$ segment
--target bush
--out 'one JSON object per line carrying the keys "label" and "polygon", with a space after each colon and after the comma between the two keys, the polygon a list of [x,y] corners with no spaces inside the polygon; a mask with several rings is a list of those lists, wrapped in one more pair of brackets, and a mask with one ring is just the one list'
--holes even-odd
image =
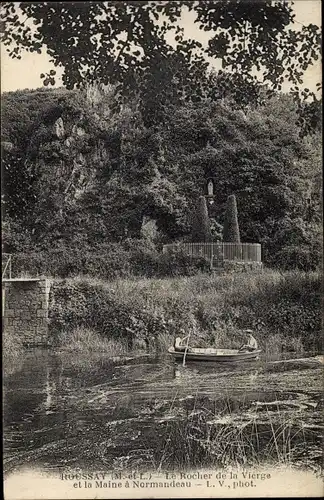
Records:
{"label": "bush", "polygon": [[266,352],[276,351],[291,349],[322,350],[321,323],[321,278],[319,273],[281,273],[270,271],[260,274],[232,275],[219,277],[203,274],[189,277],[145,280],[120,280],[109,283],[84,278],[60,281],[52,285],[50,313],[51,329],[54,335],[82,327],[99,332],[104,337],[118,341],[123,340],[130,349],[138,342],[147,347],[162,345],[172,337],[192,332],[192,342],[198,345],[216,345],[220,347],[238,347],[246,340],[241,329],[252,328],[261,347]]}
{"label": "bush", "polygon": [[322,254],[323,231],[320,222],[314,223],[305,221],[300,217],[293,218],[285,217],[276,225],[275,231],[270,240],[263,245],[264,260],[270,266],[286,270],[293,269],[300,269],[304,271],[309,271],[314,270],[321,264]]}
{"label": "bush", "polygon": [[170,254],[163,254],[152,244],[143,240],[130,239],[121,244],[116,243],[102,244],[93,250],[78,248],[66,248],[30,253],[19,253],[13,254],[13,269],[14,275],[45,276],[59,278],[67,278],[82,275],[86,275],[103,279],[112,280],[119,278],[145,277],[190,276],[209,269],[209,261],[204,258],[188,256],[183,251],[175,251]]}
{"label": "bush", "polygon": [[321,259],[321,255],[320,248],[316,248],[308,246],[285,246],[282,250],[277,252],[275,256],[275,260],[273,263],[277,267],[285,270],[294,269],[300,269],[306,271],[308,271],[316,269]]}
{"label": "bush", "polygon": [[210,223],[206,201],[205,196],[200,196],[198,202],[197,208],[192,215],[192,227],[191,242],[207,242],[211,241],[211,234]]}
{"label": "bush", "polygon": [[168,334],[166,312],[154,304],[150,304],[148,293],[140,295],[135,293],[131,282],[125,282],[119,287],[108,287],[102,284],[85,280],[56,282],[52,289],[52,295],[50,315],[51,330],[58,344],[62,332],[66,332],[84,329],[99,332],[103,338],[125,342],[128,348],[133,348],[136,342],[148,347],[155,344],[158,337]]}
{"label": "bush", "polygon": [[22,253],[13,254],[13,271],[15,275],[47,276],[63,278],[71,277],[83,274],[93,276],[99,276],[105,279],[114,279],[118,277],[127,277],[131,274],[128,253],[123,250],[119,245],[111,245],[98,252],[92,252],[88,250],[65,248],[26,254]]}
{"label": "bush", "polygon": [[181,276],[192,276],[198,273],[203,272],[208,272],[210,269],[210,261],[205,257],[200,257],[189,255],[182,249],[173,249],[166,253],[161,255],[159,259],[159,266],[158,275],[161,277],[174,276],[172,277]]}
{"label": "bush", "polygon": [[226,242],[236,243],[240,243],[240,234],[238,221],[237,206],[235,194],[228,197],[227,202],[225,217],[223,232],[223,241]]}
{"label": "bush", "polygon": [[128,256],[131,273],[130,274],[134,276],[140,276],[153,277],[158,274],[158,270],[160,254],[155,246],[152,242],[148,240],[143,240],[129,239],[124,242],[123,246],[128,253]]}

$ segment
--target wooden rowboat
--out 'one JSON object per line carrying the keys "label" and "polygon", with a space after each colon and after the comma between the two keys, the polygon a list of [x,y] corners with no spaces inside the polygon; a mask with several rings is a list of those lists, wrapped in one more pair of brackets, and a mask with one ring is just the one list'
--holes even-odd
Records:
{"label": "wooden rowboat", "polygon": [[[202,361],[225,362],[235,362],[252,360],[256,359],[261,352],[261,350],[247,351],[240,351],[237,349],[226,349],[204,348],[188,348],[185,359],[188,361]],[[175,350],[174,347],[170,347],[168,351],[172,356],[179,360],[183,360],[185,352],[185,348]]]}

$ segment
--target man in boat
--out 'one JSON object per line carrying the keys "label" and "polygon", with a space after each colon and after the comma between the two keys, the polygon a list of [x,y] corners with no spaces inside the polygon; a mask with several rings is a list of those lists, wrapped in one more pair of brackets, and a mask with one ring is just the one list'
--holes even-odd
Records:
{"label": "man in boat", "polygon": [[254,332],[248,328],[245,332],[248,336],[248,338],[247,343],[241,346],[239,350],[240,352],[245,351],[251,352],[256,350],[258,349],[258,345],[256,340],[252,334]]}
{"label": "man in boat", "polygon": [[186,347],[183,343],[189,336],[189,335],[186,336],[182,338],[178,337],[175,338],[174,344],[173,346],[175,351],[184,351]]}

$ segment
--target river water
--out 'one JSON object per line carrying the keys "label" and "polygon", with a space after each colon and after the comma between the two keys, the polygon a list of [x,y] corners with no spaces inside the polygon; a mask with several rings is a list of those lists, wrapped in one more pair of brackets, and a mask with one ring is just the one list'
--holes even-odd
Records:
{"label": "river water", "polygon": [[50,471],[83,469],[151,469],[155,470],[213,466],[223,467],[229,464],[286,463],[318,471],[322,463],[323,405],[322,368],[297,370],[296,368],[280,372],[268,370],[264,361],[251,362],[237,367],[202,363],[187,363],[186,368],[166,356],[132,356],[111,360],[99,355],[84,360],[72,355],[58,354],[44,350],[35,350],[29,352],[14,373],[6,375],[4,382],[4,467],[6,475],[27,467],[38,467]]}

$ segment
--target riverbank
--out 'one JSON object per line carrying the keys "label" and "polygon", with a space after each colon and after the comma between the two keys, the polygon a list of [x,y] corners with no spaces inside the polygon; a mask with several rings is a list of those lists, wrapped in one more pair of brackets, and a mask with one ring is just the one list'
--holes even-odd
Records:
{"label": "riverbank", "polygon": [[[208,346],[213,345],[223,348],[238,348],[245,340],[242,330],[248,328],[253,330],[260,346],[268,358],[287,352],[293,352],[302,356],[304,352],[321,352],[322,346],[320,306],[321,278],[320,273],[287,272],[283,273],[266,269],[263,273],[245,273],[214,276],[203,274],[191,277],[160,279],[127,279],[108,282],[97,279],[82,277],[53,281],[50,295],[49,326],[54,348],[67,353],[73,352],[84,358],[92,356],[94,352],[103,353],[109,357],[125,355],[130,351],[155,352],[164,352],[176,336],[184,336],[191,332],[191,345]],[[23,351],[23,347],[18,341],[5,337],[4,366],[12,367]]]}
{"label": "riverbank", "polygon": [[191,334],[191,343],[202,345],[216,345],[220,347],[239,347],[245,339],[242,335],[242,329],[252,328],[262,349],[270,352],[295,351],[299,353],[321,350],[320,294],[321,282],[320,273],[284,272],[268,270],[262,273],[229,274],[222,276],[199,275],[191,277],[167,279],[122,280],[107,282],[84,277],[55,281],[52,287],[50,311],[50,326],[54,342],[67,348],[74,341],[76,329],[86,329],[97,333],[99,337],[121,343],[127,349],[165,350],[175,336]]}

